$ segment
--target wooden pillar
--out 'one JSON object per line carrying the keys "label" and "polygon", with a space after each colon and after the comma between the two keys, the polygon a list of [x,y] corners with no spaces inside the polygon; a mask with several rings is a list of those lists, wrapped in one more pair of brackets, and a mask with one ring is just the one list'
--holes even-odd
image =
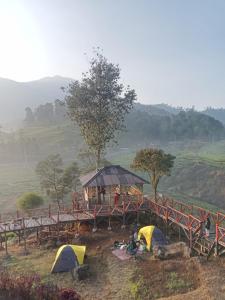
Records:
{"label": "wooden pillar", "polygon": [[6,230],[6,226],[5,225],[5,230],[4,234],[5,240],[5,251],[7,257],[8,255],[8,251],[7,238]]}
{"label": "wooden pillar", "polygon": [[22,221],[23,221],[23,231],[24,245],[24,254],[27,255],[28,251],[27,250],[27,246],[26,235],[26,231],[24,217]]}
{"label": "wooden pillar", "polygon": [[112,230],[111,225],[111,216],[109,216],[108,223],[108,230],[111,231]]}
{"label": "wooden pillar", "polygon": [[139,226],[139,209],[137,209],[136,222]]}
{"label": "wooden pillar", "polygon": [[166,207],[166,211],[165,220],[165,230],[167,236],[168,234],[168,207]]}
{"label": "wooden pillar", "polygon": [[38,243],[39,239],[39,230],[37,226],[36,235],[36,240]]}
{"label": "wooden pillar", "polygon": [[18,240],[20,246],[21,240],[21,231],[19,229],[18,234]]}
{"label": "wooden pillar", "polygon": [[112,188],[113,187],[109,186],[109,206],[111,206],[111,201],[112,203],[111,198]]}
{"label": "wooden pillar", "polygon": [[181,241],[181,227],[179,225],[178,229],[179,241]]}
{"label": "wooden pillar", "polygon": [[97,219],[96,221],[97,214],[96,210],[96,206],[95,204],[94,213],[94,226],[92,230],[94,232],[98,231],[97,230]]}
{"label": "wooden pillar", "polygon": [[126,213],[125,206],[125,202],[123,202],[123,223],[121,227],[121,229],[125,229],[126,225]]}
{"label": "wooden pillar", "polygon": [[189,248],[192,249],[192,230],[190,227],[189,232]]}
{"label": "wooden pillar", "polygon": [[217,221],[216,226],[216,230],[215,245],[215,256],[218,256],[218,247],[219,233],[219,226]]}

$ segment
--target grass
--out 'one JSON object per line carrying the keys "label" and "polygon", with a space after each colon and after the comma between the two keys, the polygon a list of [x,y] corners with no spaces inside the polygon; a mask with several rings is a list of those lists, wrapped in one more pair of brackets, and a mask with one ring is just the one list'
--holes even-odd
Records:
{"label": "grass", "polygon": [[16,211],[16,199],[20,196],[25,192],[34,192],[41,193],[39,181],[34,171],[34,166],[29,166],[22,164],[2,164],[0,168],[0,209],[1,213],[5,211],[5,212],[13,210]]}
{"label": "grass", "polygon": [[181,278],[179,278],[177,273],[175,272],[171,272],[168,277],[166,285],[166,288],[170,289],[168,290],[176,291],[184,289],[190,287],[191,285],[190,283],[185,281]]}
{"label": "grass", "polygon": [[[57,250],[32,249],[31,253],[28,256],[20,255],[18,251],[17,253],[12,253],[10,257],[6,259],[3,257],[0,258],[0,262],[2,267],[6,267],[8,270],[20,274],[24,274],[37,273],[41,276],[43,283],[53,283],[58,285],[61,287],[74,287],[74,282],[70,273],[66,273],[60,274],[60,273],[52,275],[51,273],[51,268],[54,261]],[[22,254],[22,249],[20,250]]]}

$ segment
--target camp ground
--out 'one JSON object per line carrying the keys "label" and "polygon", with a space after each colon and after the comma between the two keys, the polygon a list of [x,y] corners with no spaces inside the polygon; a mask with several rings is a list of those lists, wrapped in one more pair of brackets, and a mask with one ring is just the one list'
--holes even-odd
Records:
{"label": "camp ground", "polygon": [[[123,298],[136,288],[138,277],[144,282],[145,287],[152,286],[148,291],[153,300],[154,294],[167,295],[170,284],[174,283],[181,287],[179,291],[186,292],[198,289],[193,280],[197,281],[198,272],[190,275],[190,270],[200,268],[197,262],[192,260],[191,255],[204,257],[211,260],[216,256],[223,256],[225,244],[225,215],[220,212],[215,213],[193,205],[188,205],[160,194],[156,199],[143,193],[143,187],[148,181],[118,165],[111,165],[103,168],[82,178],[82,191],[71,195],[71,204],[58,206],[50,205],[44,208],[24,211],[1,215],[0,230],[1,255],[16,257],[16,264],[9,263],[9,269],[13,271],[18,270],[29,272],[34,270],[50,282],[54,281],[59,285],[73,287],[88,299],[94,299],[98,293],[97,299],[110,299],[116,294],[117,299]],[[206,237],[204,225],[208,217],[212,221],[211,232]],[[153,285],[156,280],[165,283],[160,290]],[[173,279],[164,274],[167,269],[175,272]],[[12,233],[14,237],[13,244],[10,239]],[[178,292],[174,288],[172,295]],[[138,292],[143,295],[144,289]],[[27,255],[21,257],[21,252]],[[5,263],[3,257],[0,262]],[[152,273],[152,269],[159,270]],[[177,278],[183,279],[181,283]]]}

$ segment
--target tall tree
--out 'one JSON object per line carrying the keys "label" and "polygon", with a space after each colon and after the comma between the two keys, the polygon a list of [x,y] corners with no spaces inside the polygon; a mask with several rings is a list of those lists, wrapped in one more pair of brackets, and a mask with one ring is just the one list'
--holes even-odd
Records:
{"label": "tall tree", "polygon": [[157,188],[160,178],[165,175],[170,175],[171,168],[173,167],[175,156],[174,156],[170,154],[164,154],[163,150],[151,148],[147,148],[141,150],[137,152],[135,157],[131,166],[133,169],[143,171],[148,173],[154,193],[155,199],[157,199]]}
{"label": "tall tree", "polygon": [[61,156],[58,154],[54,155],[50,155],[44,160],[39,162],[36,167],[36,172],[39,177],[40,181],[41,188],[53,199],[55,199],[59,207],[60,204],[61,194],[61,189],[62,189],[61,185],[63,173],[63,167],[62,169],[63,164]]}
{"label": "tall tree", "polygon": [[34,120],[34,116],[31,108],[30,107],[26,107],[25,110],[26,115],[24,121],[27,126],[28,124],[28,126],[33,124],[35,119]]}
{"label": "tall tree", "polygon": [[63,201],[64,197],[72,188],[75,190],[79,184],[79,177],[80,173],[78,167],[76,163],[72,163],[70,166],[65,169],[63,167],[63,162],[61,156],[58,154],[54,155],[49,155],[45,160],[41,161],[37,164],[36,171],[40,179],[40,183],[42,188],[51,198],[56,200],[59,207],[60,205],[60,201]]}
{"label": "tall tree", "polygon": [[77,191],[78,188],[81,184],[79,177],[80,177],[80,171],[76,162],[73,162],[72,164],[65,169],[63,174],[62,181],[62,185],[64,188],[64,192],[65,194],[66,190],[68,191],[70,190]]}
{"label": "tall tree", "polygon": [[65,98],[65,102],[70,119],[79,125],[81,133],[90,149],[92,150],[96,158],[96,167],[99,167],[101,156],[110,141],[116,141],[116,132],[121,131],[124,127],[124,117],[131,109],[136,98],[136,94],[134,90],[129,87],[124,88],[124,86],[119,82],[120,78],[120,71],[119,66],[111,63],[101,54],[97,52],[95,57],[90,60],[90,70],[83,75],[82,80],[73,82],[69,87]]}

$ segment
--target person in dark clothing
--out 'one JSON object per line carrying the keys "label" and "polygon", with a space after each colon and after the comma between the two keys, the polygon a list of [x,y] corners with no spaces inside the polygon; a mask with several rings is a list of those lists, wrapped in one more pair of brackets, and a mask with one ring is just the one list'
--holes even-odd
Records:
{"label": "person in dark clothing", "polygon": [[138,247],[136,243],[133,238],[133,236],[131,236],[131,239],[127,247],[127,252],[131,255],[135,255],[137,253]]}
{"label": "person in dark clothing", "polygon": [[207,217],[205,225],[205,233],[206,237],[209,237],[210,232],[211,222],[209,217]]}

